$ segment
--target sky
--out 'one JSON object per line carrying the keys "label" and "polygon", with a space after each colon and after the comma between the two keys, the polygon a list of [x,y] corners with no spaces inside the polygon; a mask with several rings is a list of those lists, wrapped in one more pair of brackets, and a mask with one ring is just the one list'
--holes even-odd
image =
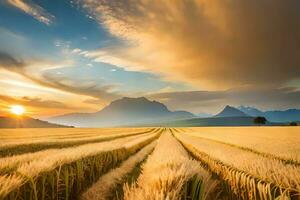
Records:
{"label": "sky", "polygon": [[172,110],[186,110],[195,113],[215,113],[228,104],[235,106],[244,105],[253,106],[265,110],[300,108],[300,2],[296,0],[249,0],[244,1],[234,0],[62,0],[0,0],[0,114],[4,115],[11,104],[20,104],[26,107],[28,114],[40,118],[74,112],[96,112],[114,100],[124,96],[133,97],[143,96],[164,103]]}

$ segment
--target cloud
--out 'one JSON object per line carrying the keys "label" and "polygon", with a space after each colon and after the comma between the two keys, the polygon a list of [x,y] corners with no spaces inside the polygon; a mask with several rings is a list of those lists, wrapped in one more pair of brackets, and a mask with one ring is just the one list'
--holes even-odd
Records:
{"label": "cloud", "polygon": [[51,25],[53,22],[53,21],[55,18],[52,14],[48,13],[45,9],[36,4],[30,0],[5,0],[8,4],[17,8],[30,15],[36,19],[37,20],[47,25]]}
{"label": "cloud", "polygon": [[164,103],[172,109],[182,109],[187,110],[198,113],[203,112],[212,113],[216,113],[226,105],[232,105],[236,106],[243,105],[255,106],[259,108],[264,110],[298,108],[300,107],[300,90],[297,88],[289,87],[277,89],[264,88],[248,87],[240,87],[227,90],[213,91],[197,91],[175,92],[171,92],[157,93],[147,96],[151,99],[155,99]]}
{"label": "cloud", "polygon": [[112,91],[118,86],[114,85],[107,85],[101,86],[92,82],[82,82],[84,81],[79,82],[75,80],[72,80],[66,77],[56,76],[54,76],[50,74],[43,74],[43,79],[48,81],[47,85],[53,88],[54,88],[72,93],[91,97],[101,99],[103,99],[107,101],[114,100],[120,97],[121,97],[121,95]]}
{"label": "cloud", "polygon": [[78,48],[76,48],[72,50],[72,53],[76,54],[80,54],[78,53],[82,52],[82,50]]}
{"label": "cloud", "polygon": [[75,94],[87,96],[95,98],[102,99],[108,101],[116,99],[122,95],[112,91],[118,86],[112,85],[105,85],[101,86],[92,82],[86,82],[82,81],[80,82],[72,80],[66,77],[64,77],[60,74],[48,74],[46,73],[38,75],[35,75],[28,70],[27,70],[32,63],[28,62],[27,63],[20,59],[18,59],[6,53],[0,52],[0,69],[4,69],[18,74],[23,76],[28,79],[42,86],[48,87]]}
{"label": "cloud", "polygon": [[144,70],[164,75],[167,79],[184,80],[200,88],[211,89],[226,89],[240,85],[252,85],[277,88],[291,80],[300,78],[300,28],[299,24],[300,18],[300,1],[294,0],[275,0],[271,1],[265,0],[242,1],[236,0],[138,0],[134,1],[130,0],[119,1],[115,0],[78,0],[78,2],[96,18],[100,24],[105,26],[109,32],[120,39],[123,45],[104,48],[94,52],[90,52],[90,56],[94,56],[99,61],[104,61],[133,70]]}
{"label": "cloud", "polygon": [[107,102],[100,99],[94,98],[92,99],[88,99],[84,100],[84,103],[95,105],[97,105],[99,107],[103,107],[107,105]]}
{"label": "cloud", "polygon": [[78,48],[76,48],[72,50],[71,53],[86,57],[91,57],[89,51],[80,49]]}
{"label": "cloud", "polygon": [[0,101],[3,101],[9,104],[20,104],[26,106],[37,107],[42,108],[46,108],[65,109],[74,109],[77,107],[70,106],[58,101],[50,100],[44,100],[40,98],[24,96],[25,97],[13,97],[4,95],[0,95]]}
{"label": "cloud", "polygon": [[25,68],[25,64],[22,60],[18,59],[15,58],[8,54],[4,52],[1,52],[0,50],[0,67],[2,67],[7,69],[11,71],[19,71],[23,70],[24,66]]}
{"label": "cloud", "polygon": [[40,98],[35,98],[24,96],[21,100],[29,105],[36,107],[51,108],[71,109],[76,108],[76,107],[71,106],[61,102],[52,100],[44,100]]}

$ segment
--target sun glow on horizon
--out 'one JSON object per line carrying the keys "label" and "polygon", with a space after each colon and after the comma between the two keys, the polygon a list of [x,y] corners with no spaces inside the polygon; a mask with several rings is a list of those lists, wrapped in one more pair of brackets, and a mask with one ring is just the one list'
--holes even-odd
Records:
{"label": "sun glow on horizon", "polygon": [[25,108],[21,105],[12,105],[10,108],[10,112],[14,114],[19,116],[24,114],[25,112]]}

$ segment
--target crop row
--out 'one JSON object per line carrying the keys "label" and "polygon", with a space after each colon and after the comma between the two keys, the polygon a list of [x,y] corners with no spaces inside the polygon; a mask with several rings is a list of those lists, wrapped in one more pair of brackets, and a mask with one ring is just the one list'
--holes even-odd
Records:
{"label": "crop row", "polygon": [[28,141],[24,142],[20,142],[3,146],[0,149],[0,157],[2,156],[6,157],[10,156],[15,155],[38,151],[51,148],[62,148],[85,144],[111,140],[124,137],[137,135],[141,134],[148,133],[155,131],[155,130],[158,131],[158,129],[148,129],[146,130],[137,132],[127,133],[123,133],[107,135],[100,135],[95,137],[89,138],[78,138],[71,140],[55,140],[53,141],[45,139],[45,140],[37,142]]}
{"label": "crop row", "polygon": [[183,190],[185,185],[196,176],[201,177],[201,188],[204,188],[200,194],[201,198],[206,198],[215,187],[216,183],[210,179],[209,173],[204,170],[197,161],[190,159],[188,154],[183,147],[172,135],[168,130],[159,138],[157,146],[156,147],[153,152],[148,158],[142,167],[142,171],[135,184],[130,186],[126,185],[124,187],[124,200],[130,200],[141,199],[145,200],[160,199],[181,199],[183,196]]}
{"label": "crop row", "polygon": [[81,199],[84,200],[104,200],[109,198],[112,194],[113,190],[117,185],[122,183],[124,178],[136,167],[136,165],[143,161],[148,154],[153,150],[157,142],[155,141],[154,141],[148,145],[135,154],[130,157],[125,161],[117,168],[112,170],[108,173],[104,175],[95,183],[83,194]]}
{"label": "crop row", "polygon": [[282,187],[300,192],[300,168],[296,166],[285,163],[275,159],[264,157],[252,152],[243,150],[232,146],[209,140],[199,138],[191,136],[184,134],[177,134],[178,138],[184,139],[194,146],[198,149],[211,156],[216,159],[220,160],[226,164],[247,172],[252,175],[261,179],[266,180]]}
{"label": "crop row", "polygon": [[[287,177],[282,177],[282,179],[273,179],[277,176],[281,176],[289,173],[284,172],[284,167],[280,172],[278,168],[275,172],[271,169],[266,168],[267,166],[261,162],[257,163],[258,160],[247,157],[246,151],[244,154],[233,152],[230,154],[224,149],[211,143],[208,145],[199,145],[199,139],[193,137],[188,138],[178,134],[176,136],[190,153],[200,161],[212,172],[217,175],[229,186],[231,191],[240,199],[266,199],[270,200],[276,198],[283,199],[288,197],[297,199],[299,194],[297,190],[299,186],[295,185],[290,185],[290,187],[286,187],[282,184],[278,184],[278,182],[290,183]],[[258,176],[262,170],[266,173],[264,178],[259,176]],[[237,158],[234,153],[235,153],[244,158],[244,159]],[[230,159],[235,162],[228,163]],[[272,160],[269,159],[272,165]],[[233,148],[229,146],[228,149]],[[270,180],[277,180],[277,182]]]}
{"label": "crop row", "polygon": [[76,199],[79,195],[79,194],[110,169],[119,165],[121,161],[125,159],[132,154],[158,137],[160,133],[153,133],[155,134],[148,135],[131,140],[126,141],[126,138],[118,139],[115,141],[92,144],[84,145],[59,151],[57,154],[53,154],[24,164],[20,166],[11,174],[0,177],[0,198],[13,199]]}
{"label": "crop row", "polygon": [[[70,147],[58,149],[48,149],[32,153],[28,153],[9,157],[0,158],[0,174],[5,174],[14,172],[18,167],[25,164],[42,158],[46,158],[52,155],[64,155],[68,152],[69,156],[65,158],[70,158],[70,155],[79,156],[83,153],[88,154],[92,154],[97,152],[98,151],[102,151],[104,146],[107,145],[113,146],[116,144],[114,143],[119,144],[122,140],[123,144],[127,143],[131,140],[135,140],[141,137],[145,137],[145,136],[154,134],[157,132],[152,132],[154,133],[147,133],[131,136],[124,137],[113,140],[111,142],[107,141],[103,142],[99,142],[88,144],[79,145],[75,147]],[[70,154],[71,151],[76,152],[81,152],[76,155],[72,154],[73,153]],[[89,148],[89,151],[84,150]]]}
{"label": "crop row", "polygon": [[125,132],[131,133],[132,132],[136,132],[143,131],[150,128],[59,128],[61,129],[53,128],[24,128],[20,129],[3,129],[1,130],[0,139],[4,141],[15,140],[23,140],[30,139],[28,140],[41,139],[45,139],[52,138],[52,139],[59,138],[57,139],[76,137],[83,137],[101,135],[107,135]]}
{"label": "crop row", "polygon": [[[1,141],[4,141],[0,145],[1,148],[8,146],[12,146],[24,144],[37,143],[61,141],[67,141],[85,139],[92,138],[96,138],[100,136],[104,137],[106,136],[110,136],[119,134],[123,134],[127,133],[128,134],[132,133],[143,132],[149,130],[150,128],[139,129],[137,130],[135,129],[129,130],[125,128],[112,128],[108,129],[99,129],[101,130],[95,129],[96,130],[90,129],[79,129],[80,131],[76,129],[61,130],[57,131],[57,135],[53,135],[48,133],[50,131],[47,129],[37,129],[40,133],[40,135],[35,135],[36,133],[32,136],[30,136],[32,130],[22,129],[18,131],[23,134],[25,135],[23,136],[5,138],[1,138],[3,137],[3,133],[1,131],[0,137]],[[67,133],[64,135],[65,131]]]}
{"label": "crop row", "polygon": [[[251,152],[257,154],[257,155],[272,159],[277,160],[285,164],[289,165],[293,165],[297,167],[299,167],[300,166],[300,162],[294,159],[278,156],[273,153],[268,153],[256,150],[255,148],[251,148],[243,146],[238,145],[234,143],[224,142],[219,138],[215,138],[211,136],[206,137],[206,134],[204,137],[202,133],[201,137],[199,134],[195,133],[192,132],[192,133],[185,129],[177,129],[179,130],[178,133],[184,133],[188,135],[196,137],[202,140],[204,140],[211,141],[215,143],[219,143],[225,145],[237,148],[242,150]],[[213,138],[215,139],[212,139]]]}
{"label": "crop row", "polygon": [[215,140],[220,142],[234,145],[245,150],[249,150],[253,152],[258,153],[267,157],[275,158],[284,162],[300,166],[300,160],[299,143],[300,145],[299,128],[283,127],[202,127],[200,128],[196,128],[180,129],[189,134],[198,137]]}

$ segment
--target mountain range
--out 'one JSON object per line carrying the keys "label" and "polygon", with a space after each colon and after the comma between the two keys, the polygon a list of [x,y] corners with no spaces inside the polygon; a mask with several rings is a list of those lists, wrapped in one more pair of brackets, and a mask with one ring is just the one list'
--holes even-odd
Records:
{"label": "mountain range", "polygon": [[215,117],[249,117],[249,115],[248,115],[242,111],[234,107],[227,105],[221,112],[214,116]]}
{"label": "mountain range", "polygon": [[182,119],[186,119],[195,117],[195,115],[189,112],[183,111],[171,111],[163,104],[159,102],[155,101],[150,101],[144,97],[134,98],[123,97],[123,98],[111,102],[110,104],[99,111],[94,113],[77,113],[69,114],[58,116],[48,119],[48,121],[61,124],[70,125],[78,127],[98,127],[121,126],[126,126],[144,124],[149,124],[164,121],[170,121]]}
{"label": "mountain range", "polygon": [[113,101],[101,110],[93,113],[74,113],[57,116],[47,120],[53,123],[75,126],[78,127],[99,127],[134,126],[164,125],[169,124],[175,125],[179,124],[183,126],[225,126],[254,125],[253,121],[256,116],[263,116],[267,118],[267,125],[281,125],[286,124],[291,121],[300,121],[300,110],[292,109],[284,111],[269,111],[263,112],[256,108],[252,107],[241,106],[237,108],[229,105],[225,106],[223,110],[214,116],[196,115],[186,111],[171,111],[162,103],[155,101],[151,101],[144,97],[135,98],[123,97],[123,98]]}
{"label": "mountain range", "polygon": [[236,108],[232,106],[227,105],[221,112],[214,116],[215,117],[255,117],[260,116],[265,117],[268,121],[273,122],[282,123],[286,123],[290,122],[295,121],[295,122],[300,121],[300,110],[298,109],[291,109],[280,111],[282,110],[266,111],[262,111],[254,107],[246,106],[240,106]]}
{"label": "mountain range", "polygon": [[[254,123],[254,120],[256,116],[262,116],[261,113],[256,112],[253,116],[249,115],[249,114],[244,112],[239,109],[228,105],[224,107],[222,111],[215,115],[211,117],[201,117],[189,119],[172,121],[170,122],[162,122],[154,124],[154,126],[162,126],[183,127],[189,127],[210,126],[254,126],[258,125]],[[285,125],[288,123],[276,122],[275,122],[267,120],[265,124],[265,126]]]}
{"label": "mountain range", "polygon": [[186,111],[171,111],[162,103],[155,101],[151,101],[144,97],[135,98],[123,97],[123,98],[113,101],[101,110],[93,113],[74,113],[62,115],[50,118],[45,121],[24,116],[20,117],[12,116],[0,117],[0,128],[43,128],[76,127],[109,127],[132,126],[250,126],[254,125],[253,121],[256,116],[262,116],[266,117],[267,121],[266,125],[285,125],[292,121],[300,122],[300,110],[296,109],[290,109],[283,111],[262,111],[254,107],[244,106],[234,107],[229,105],[225,106],[223,110],[214,116],[204,113],[196,115]]}
{"label": "mountain range", "polygon": [[247,106],[239,106],[238,109],[250,116],[263,116],[268,120],[274,122],[285,122],[300,121],[300,109],[289,109],[281,111],[281,110],[266,111],[262,111],[256,108]]}
{"label": "mountain range", "polygon": [[[219,117],[199,118],[195,118],[183,120],[179,120],[168,122],[163,123],[165,122],[155,124],[155,126],[160,126],[181,127],[190,127],[211,126],[256,126],[256,124],[254,124],[254,118],[256,117],[246,116],[237,116],[235,117]],[[267,126],[278,125],[284,125],[280,123],[275,123],[267,121],[265,125]]]}

